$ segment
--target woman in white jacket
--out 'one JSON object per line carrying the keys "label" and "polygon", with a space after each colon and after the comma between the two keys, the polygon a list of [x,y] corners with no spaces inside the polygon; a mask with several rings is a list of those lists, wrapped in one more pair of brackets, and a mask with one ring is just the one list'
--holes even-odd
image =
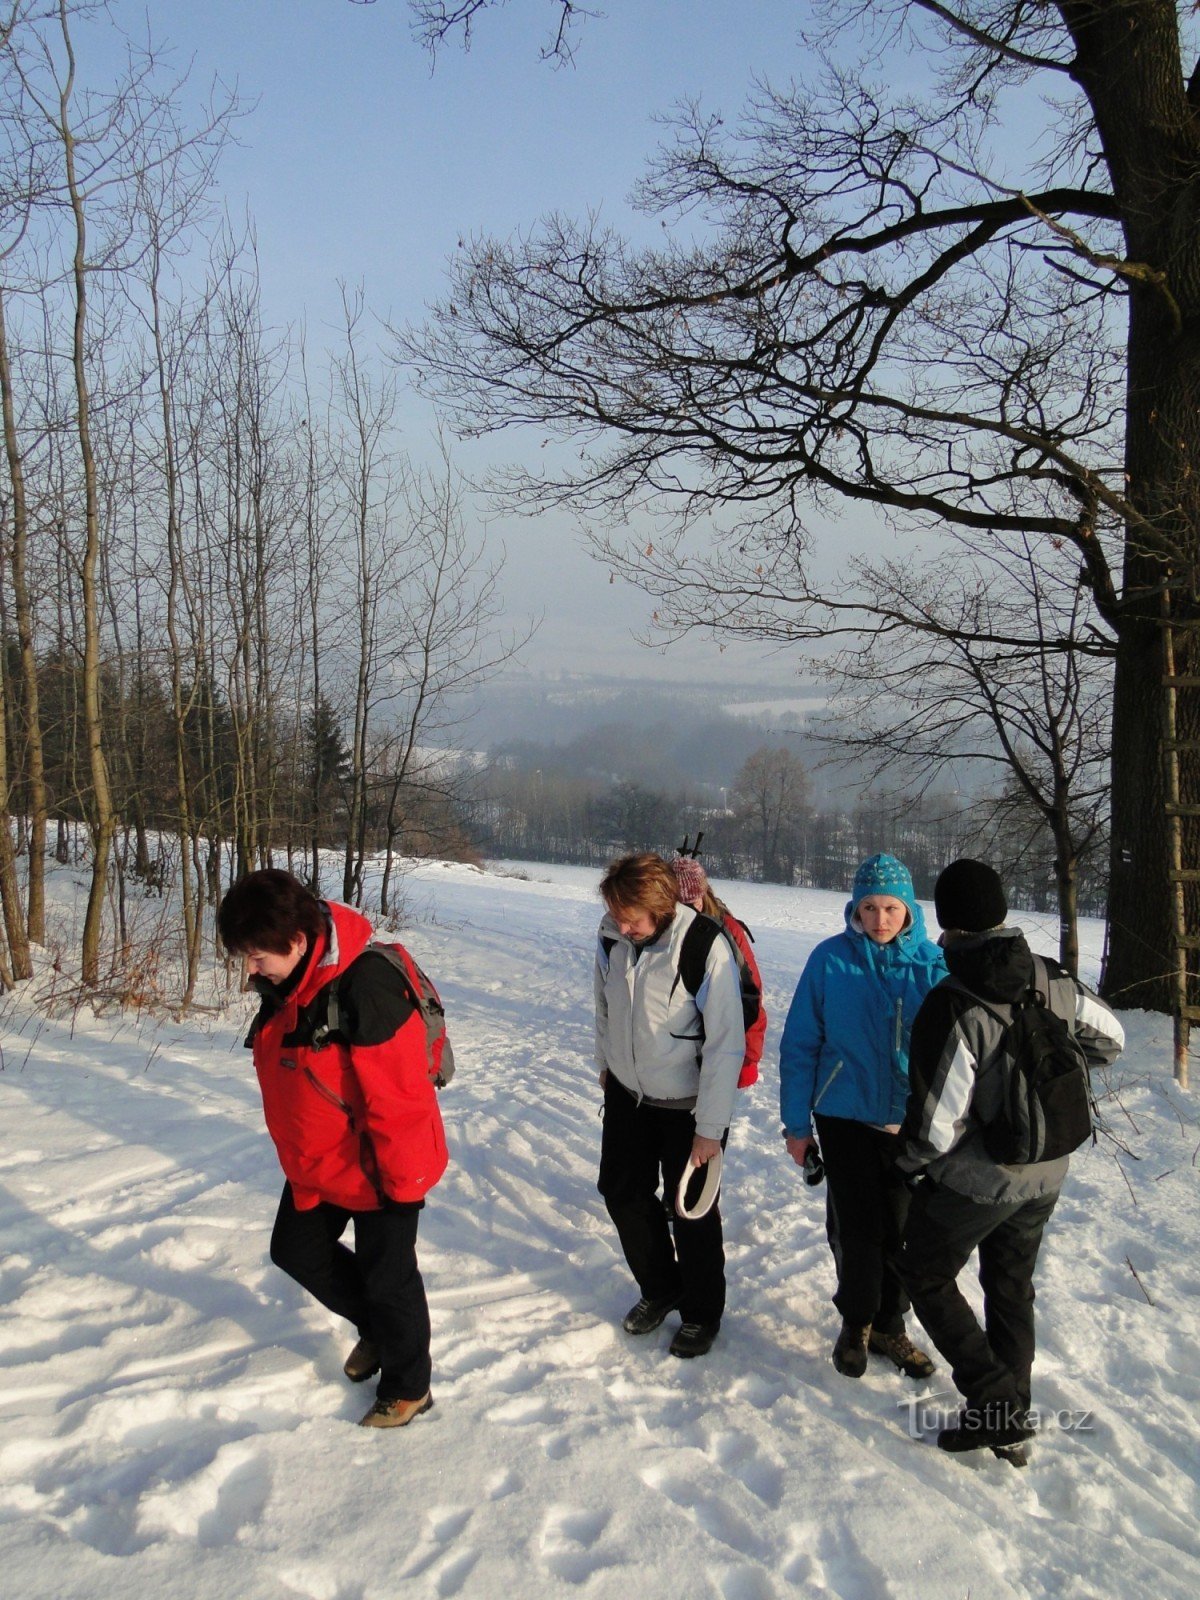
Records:
{"label": "woman in white jacket", "polygon": [[746,1042],[736,959],[718,925],[677,901],[676,877],[663,857],[647,853],[624,857],[609,865],[599,888],[608,910],[599,929],[595,967],[596,1057],[605,1097],[599,1187],[642,1296],[622,1321],[626,1332],[640,1335],[654,1330],[678,1307],[683,1322],[670,1344],[671,1354],[686,1358],[706,1354],[716,1337],[725,1305],[724,1249],[719,1208],[691,1220],[674,1214],[670,1227],[659,1189],[671,1200],[687,1167],[701,1168],[720,1153],[726,1138]]}

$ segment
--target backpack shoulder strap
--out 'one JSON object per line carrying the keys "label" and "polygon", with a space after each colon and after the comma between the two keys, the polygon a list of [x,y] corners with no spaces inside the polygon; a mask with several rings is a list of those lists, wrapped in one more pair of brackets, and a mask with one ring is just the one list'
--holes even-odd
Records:
{"label": "backpack shoulder strap", "polygon": [[353,1031],[345,1002],[347,987],[362,969],[361,964],[373,956],[384,959],[397,975],[406,1001],[411,1009],[422,1010],[422,997],[401,948],[372,940],[333,982],[326,986],[318,1000],[324,997],[322,1012],[314,1021],[312,1036],[314,1046],[319,1049],[332,1039],[345,1043],[361,1042],[351,1037]]}
{"label": "backpack shoulder strap", "polygon": [[678,978],[693,998],[697,995],[705,977],[707,959],[717,937],[728,937],[716,921],[702,914],[697,914],[687,930],[681,943],[678,971]]}
{"label": "backpack shoulder strap", "polygon": [[1049,1008],[1051,1000],[1051,976],[1045,959],[1039,955],[1031,952],[1033,967],[1033,976],[1032,989],[1039,1002]]}
{"label": "backpack shoulder strap", "polygon": [[[1078,990],[1070,974],[1064,969],[1051,970],[1051,966],[1045,957],[1033,953],[1034,973],[1034,989],[1039,1001],[1063,1020],[1074,1036],[1076,1019],[1075,1000]],[[1055,1008],[1054,998],[1056,987],[1062,997],[1065,1010],[1060,1011]]]}

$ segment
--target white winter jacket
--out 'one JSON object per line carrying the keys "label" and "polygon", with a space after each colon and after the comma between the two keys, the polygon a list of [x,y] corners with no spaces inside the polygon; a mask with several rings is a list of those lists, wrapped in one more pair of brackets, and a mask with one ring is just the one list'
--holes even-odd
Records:
{"label": "white winter jacket", "polygon": [[620,934],[611,916],[605,915],[598,934],[595,975],[597,1065],[613,1074],[636,1098],[694,1109],[697,1134],[719,1140],[729,1125],[745,1044],[739,975],[731,949],[724,936],[714,939],[707,958],[704,977],[694,1000],[679,977],[680,946],[697,912],[680,903],[671,922],[654,942],[638,947]]}

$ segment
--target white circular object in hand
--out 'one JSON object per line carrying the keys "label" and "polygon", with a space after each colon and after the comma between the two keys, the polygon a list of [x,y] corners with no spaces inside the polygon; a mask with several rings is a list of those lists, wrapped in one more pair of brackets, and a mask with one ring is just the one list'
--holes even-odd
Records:
{"label": "white circular object in hand", "polygon": [[709,1212],[716,1200],[721,1186],[722,1152],[718,1149],[717,1153],[705,1164],[705,1177],[700,1195],[694,1207],[689,1211],[686,1206],[686,1192],[695,1169],[689,1161],[680,1179],[675,1201],[675,1209],[678,1216],[687,1220],[699,1220]]}

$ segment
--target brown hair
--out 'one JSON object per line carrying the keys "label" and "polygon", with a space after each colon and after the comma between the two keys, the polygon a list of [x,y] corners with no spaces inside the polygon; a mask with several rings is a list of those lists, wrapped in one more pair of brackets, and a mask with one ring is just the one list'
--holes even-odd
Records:
{"label": "brown hair", "polygon": [[677,902],[677,880],[668,862],[657,853],[643,852],[622,857],[613,861],[606,870],[599,886],[599,891],[611,912],[642,912],[653,917],[659,932],[672,920]]}
{"label": "brown hair", "polygon": [[325,914],[318,898],[295,877],[283,870],[271,868],[251,872],[234,884],[222,900],[217,917],[217,929],[223,944],[230,953],[245,953],[250,950],[286,955],[298,933],[305,933],[310,950],[325,928]]}
{"label": "brown hair", "polygon": [[728,907],[713,893],[711,886],[707,886],[702,898],[701,913],[721,923],[728,914]]}

